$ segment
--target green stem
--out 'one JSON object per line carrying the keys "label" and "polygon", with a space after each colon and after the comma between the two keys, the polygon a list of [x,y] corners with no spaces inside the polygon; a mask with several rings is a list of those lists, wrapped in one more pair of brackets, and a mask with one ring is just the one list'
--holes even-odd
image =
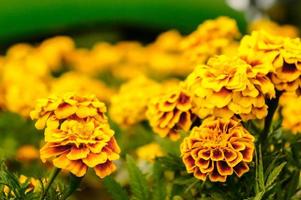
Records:
{"label": "green stem", "polygon": [[69,177],[69,187],[67,191],[63,194],[62,199],[62,200],[66,200],[69,196],[73,194],[75,190],[79,187],[80,183],[81,183],[82,177],[77,177],[72,174],[70,174]]}
{"label": "green stem", "polygon": [[56,168],[55,168],[51,174],[49,179],[46,185],[45,189],[42,194],[39,200],[44,200],[52,184],[61,170],[62,169]]}
{"label": "green stem", "polygon": [[272,99],[267,102],[268,108],[268,114],[266,118],[265,117],[264,127],[260,135],[259,139],[262,144],[265,143],[266,140],[270,131],[273,119],[274,114],[278,106],[279,100],[281,93],[280,91],[276,91],[276,97]]}

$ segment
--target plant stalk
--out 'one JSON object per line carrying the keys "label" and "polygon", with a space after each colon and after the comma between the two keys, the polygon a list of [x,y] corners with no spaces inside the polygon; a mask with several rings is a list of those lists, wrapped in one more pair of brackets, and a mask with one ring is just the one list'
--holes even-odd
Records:
{"label": "plant stalk", "polygon": [[45,189],[42,194],[39,200],[44,200],[52,184],[61,170],[62,169],[56,168],[55,168],[51,174],[47,183]]}

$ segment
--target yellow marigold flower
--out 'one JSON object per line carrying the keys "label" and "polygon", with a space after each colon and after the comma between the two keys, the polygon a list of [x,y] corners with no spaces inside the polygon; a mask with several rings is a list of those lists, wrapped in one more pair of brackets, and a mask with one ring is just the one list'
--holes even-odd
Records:
{"label": "yellow marigold flower", "polygon": [[70,92],[83,95],[88,95],[95,94],[98,99],[102,101],[109,102],[109,101],[111,97],[114,93],[114,91],[99,80],[91,78],[82,74],[75,72],[69,72],[64,74],[58,78],[53,80],[51,84],[51,93],[59,95],[62,94]]}
{"label": "yellow marigold flower", "polygon": [[139,159],[145,160],[151,162],[152,162],[158,157],[164,156],[164,153],[159,144],[155,143],[151,143],[140,147],[136,150],[136,153]]}
{"label": "yellow marigold flower", "polygon": [[293,134],[300,133],[301,133],[301,106],[300,108],[301,102],[301,97],[289,97],[291,98],[286,98],[286,101],[282,108],[283,121],[282,124],[283,128],[286,129],[291,130]]}
{"label": "yellow marigold flower", "polygon": [[249,64],[237,57],[216,56],[209,59],[208,64],[198,66],[187,78],[185,82],[185,86],[191,93],[193,97],[193,112],[201,118],[204,118],[210,115],[230,118],[235,114],[240,115],[241,118],[245,120],[257,118],[260,119],[264,118],[267,114],[267,107],[265,103],[265,95],[272,98],[275,94],[273,85],[267,77],[254,72]]}
{"label": "yellow marigold flower", "polygon": [[40,156],[42,161],[51,160],[55,167],[64,169],[69,171],[75,175],[80,177],[85,175],[88,167],[94,168],[97,175],[102,178],[112,173],[116,168],[112,161],[119,159],[120,149],[114,137],[114,132],[109,125],[105,115],[106,109],[105,105],[92,95],[88,96],[78,96],[70,93],[60,97],[56,96],[52,96],[47,99],[41,99],[38,103],[36,109],[31,114],[32,118],[37,119],[36,126],[39,130],[46,126],[45,133],[45,140],[46,144],[40,149]]}
{"label": "yellow marigold flower", "polygon": [[142,76],[131,80],[121,86],[118,93],[112,97],[111,102],[110,111],[110,115],[113,120],[120,125],[125,127],[133,125],[146,119],[146,115],[147,105],[151,97],[156,96],[160,91],[160,85],[154,81],[149,79],[144,76]]}
{"label": "yellow marigold flower", "polygon": [[24,43],[18,43],[20,44],[16,44],[12,46],[7,50],[6,57],[8,59],[21,59],[25,57],[27,55],[34,50],[34,46],[33,48],[31,45]]}
{"label": "yellow marigold flower", "polygon": [[[27,186],[25,192],[26,193],[36,192],[41,191],[42,187],[40,181],[36,179],[33,178],[29,178],[23,175],[20,175],[19,180],[19,182],[21,185],[27,183]],[[14,196],[16,195],[11,191],[9,187],[5,185],[3,189],[4,194],[7,196],[9,196],[10,193],[13,197]]]}
{"label": "yellow marigold flower", "polygon": [[208,20],[201,24],[196,31],[192,33],[182,40],[181,45],[188,59],[194,64],[202,64],[206,62],[208,58],[214,55],[221,54],[225,54],[227,48],[233,44],[235,40],[240,34],[236,23],[233,19],[226,17],[220,17],[213,20]]}
{"label": "yellow marigold flower", "polygon": [[182,88],[178,86],[173,88],[168,91],[164,92],[161,94],[152,98],[149,103],[147,112],[146,114],[150,124],[153,129],[155,133],[159,134],[159,136],[163,137],[167,137],[173,140],[177,140],[181,137],[179,131],[183,130],[188,131],[191,127],[194,116],[191,112],[192,104],[192,99],[190,95],[187,91]]}
{"label": "yellow marigold flower", "polygon": [[250,32],[254,31],[258,31],[262,30],[267,32],[273,35],[276,35],[281,36],[294,38],[299,36],[299,32],[297,28],[297,27],[290,25],[280,25],[268,19],[262,18],[263,19],[259,19],[252,22],[249,27]]}
{"label": "yellow marigold flower", "polygon": [[255,147],[254,146],[254,138],[239,122],[232,119],[215,119],[209,118],[204,120],[201,126],[193,128],[189,136],[185,138],[181,145],[181,156],[188,173],[192,173],[198,179],[205,181],[208,175],[211,182],[225,182],[228,176],[233,175],[233,171],[239,178],[245,173],[249,171],[248,163],[252,162]]}
{"label": "yellow marigold flower", "polygon": [[37,148],[36,148],[32,145],[24,145],[20,147],[17,151],[16,155],[16,159],[20,161],[31,161],[39,158],[39,152]]}
{"label": "yellow marigold flower", "polygon": [[38,55],[46,62],[48,67],[52,70],[57,70],[62,66],[63,62],[66,58],[67,55],[75,49],[75,45],[73,41],[70,37],[64,36],[57,36],[52,38],[51,38],[44,41],[38,46],[37,51]]}
{"label": "yellow marigold flower", "polygon": [[301,42],[299,38],[294,39],[274,36],[262,31],[258,32],[254,32],[249,36],[245,36],[241,41],[239,52],[241,58],[245,60],[255,68],[258,70],[266,69],[270,73],[271,79],[275,86],[277,90],[293,91],[299,88],[300,83],[301,67],[300,63],[301,61]]}

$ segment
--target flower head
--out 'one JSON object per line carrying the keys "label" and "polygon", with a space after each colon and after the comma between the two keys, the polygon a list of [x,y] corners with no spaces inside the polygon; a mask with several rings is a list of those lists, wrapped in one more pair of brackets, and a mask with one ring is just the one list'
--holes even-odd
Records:
{"label": "flower head", "polygon": [[204,120],[201,126],[193,128],[190,135],[185,138],[181,145],[181,156],[188,173],[193,173],[196,178],[205,181],[208,175],[211,182],[225,182],[228,176],[232,175],[234,173],[239,177],[240,177],[249,170],[248,163],[252,161],[254,150],[254,138],[239,122],[232,119],[215,119],[209,118]]}
{"label": "flower head", "polygon": [[35,110],[31,114],[32,119],[37,119],[36,126],[39,130],[46,126],[45,133],[45,140],[46,144],[40,150],[41,161],[52,160],[53,165],[59,168],[66,169],[75,175],[80,177],[85,175],[88,167],[94,168],[97,175],[102,178],[112,173],[116,168],[112,161],[119,159],[120,149],[114,137],[114,132],[109,125],[105,115],[106,109],[105,105],[92,95],[88,96],[78,96],[70,93],[60,97],[56,96],[52,96],[47,99],[43,99],[39,101]]}
{"label": "flower head", "polygon": [[271,97],[275,95],[274,87],[270,80],[265,76],[253,71],[251,66],[243,60],[237,57],[217,56],[211,58],[206,65],[201,65],[195,68],[195,69],[187,78],[185,82],[185,87],[190,91],[193,96],[193,103],[194,105],[192,109],[200,118],[204,118],[210,115],[231,118],[235,113],[245,120],[257,118],[261,119],[265,117],[267,113],[267,107],[265,103],[265,96]]}
{"label": "flower head", "polygon": [[300,83],[301,67],[301,42],[299,38],[294,39],[290,38],[280,37],[274,36],[262,31],[257,32],[255,31],[249,36],[245,36],[242,40],[240,45],[239,50],[240,57],[250,64],[256,69],[265,69],[269,72],[269,76],[277,89],[283,91],[294,91],[299,88]]}
{"label": "flower head", "polygon": [[110,111],[110,115],[114,121],[120,125],[125,127],[133,125],[146,119],[146,115],[147,105],[151,97],[155,96],[159,93],[160,89],[160,85],[154,81],[149,79],[144,76],[141,76],[136,78],[129,81],[121,86],[118,93],[112,97]]}
{"label": "flower head", "polygon": [[194,115],[191,113],[192,103],[192,99],[189,93],[180,87],[174,87],[164,92],[159,95],[152,98],[148,106],[148,109],[146,114],[150,124],[153,129],[155,133],[159,134],[159,136],[163,137],[167,137],[173,140],[176,140],[180,138],[180,133],[178,132],[182,130],[187,131],[190,129]]}
{"label": "flower head", "polygon": [[283,128],[289,130],[293,133],[295,134],[297,133],[301,133],[301,97],[294,96],[290,96],[285,98],[285,103],[283,106],[281,111],[282,111],[283,120],[282,124]]}
{"label": "flower head", "polygon": [[[38,192],[42,190],[42,187],[40,181],[34,178],[29,178],[23,175],[20,175],[18,180],[20,185],[26,184],[25,193]],[[5,185],[3,189],[4,194],[7,196],[15,196],[14,192],[6,185]],[[47,180],[43,180],[44,182]]]}
{"label": "flower head", "polygon": [[140,147],[136,150],[136,153],[139,159],[145,160],[151,162],[153,162],[155,158],[160,157],[164,155],[164,153],[159,144],[155,143],[151,143]]}

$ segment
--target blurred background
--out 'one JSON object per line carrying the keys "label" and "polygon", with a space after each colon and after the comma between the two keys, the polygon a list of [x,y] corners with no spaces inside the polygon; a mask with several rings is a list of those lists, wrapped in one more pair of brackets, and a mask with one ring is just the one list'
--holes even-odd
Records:
{"label": "blurred background", "polygon": [[79,46],[88,46],[99,40],[115,41],[122,40],[139,40],[143,42],[147,42],[151,41],[161,32],[170,29],[177,29],[183,33],[188,33],[195,29],[203,20],[223,15],[236,19],[242,32],[246,30],[246,21],[264,16],[268,16],[272,19],[280,23],[288,23],[300,26],[301,8],[301,0],[213,0],[209,1],[205,0],[141,0],[89,0],[30,0],[26,1],[20,0],[1,0],[0,13],[0,46],[2,53],[10,45],[17,42],[37,42],[54,35],[62,34],[74,37]]}

